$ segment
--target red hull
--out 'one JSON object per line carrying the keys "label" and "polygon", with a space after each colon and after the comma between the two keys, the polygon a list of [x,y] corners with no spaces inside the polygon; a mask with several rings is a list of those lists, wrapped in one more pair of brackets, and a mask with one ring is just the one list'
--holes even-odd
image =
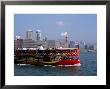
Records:
{"label": "red hull", "polygon": [[80,64],[80,60],[78,59],[74,60],[59,60],[61,61],[57,62],[57,65],[69,65]]}

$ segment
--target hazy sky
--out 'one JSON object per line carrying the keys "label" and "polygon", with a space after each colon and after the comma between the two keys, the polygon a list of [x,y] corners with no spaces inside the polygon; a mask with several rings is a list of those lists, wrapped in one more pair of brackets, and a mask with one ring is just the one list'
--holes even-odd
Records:
{"label": "hazy sky", "polygon": [[55,39],[55,40],[59,39],[63,39],[65,37],[61,36],[61,33],[66,32],[68,33],[69,39],[69,40],[78,41],[84,41],[90,43],[96,43],[97,39],[97,15],[95,14],[15,14],[14,19],[14,32],[15,36],[21,36],[21,38],[26,38],[26,31],[30,29],[33,30],[34,39],[35,39],[35,35],[36,35],[35,33],[37,29],[41,30],[42,37],[43,39],[46,35],[48,39]]}

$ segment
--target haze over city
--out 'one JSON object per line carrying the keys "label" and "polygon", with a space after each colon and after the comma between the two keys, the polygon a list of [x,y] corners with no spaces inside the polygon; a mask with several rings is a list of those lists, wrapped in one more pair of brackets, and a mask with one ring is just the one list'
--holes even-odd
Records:
{"label": "haze over city", "polygon": [[62,33],[63,35],[66,31],[68,34],[69,40],[76,41],[84,41],[88,43],[96,43],[97,41],[97,15],[95,14],[15,14],[14,19],[14,35],[17,36],[19,35],[20,37],[25,39],[26,37],[26,31],[30,29],[33,30],[34,38],[33,36],[34,40],[36,36],[36,30],[40,29],[39,30],[41,31],[41,35],[42,39],[45,37],[49,38],[47,39],[52,39],[56,40],[61,39],[63,38]]}

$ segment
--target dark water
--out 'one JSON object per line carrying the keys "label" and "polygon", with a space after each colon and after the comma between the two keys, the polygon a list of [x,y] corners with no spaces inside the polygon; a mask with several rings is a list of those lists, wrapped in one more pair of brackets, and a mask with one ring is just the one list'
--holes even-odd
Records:
{"label": "dark water", "polygon": [[18,65],[14,65],[14,75],[17,76],[96,76],[97,74],[97,55],[96,53],[92,53],[86,52],[84,53],[80,53],[80,56],[79,57],[81,62],[81,66],[80,67],[78,66],[74,67],[76,66],[65,67],[57,66],[43,66],[27,65],[21,65],[23,66]]}

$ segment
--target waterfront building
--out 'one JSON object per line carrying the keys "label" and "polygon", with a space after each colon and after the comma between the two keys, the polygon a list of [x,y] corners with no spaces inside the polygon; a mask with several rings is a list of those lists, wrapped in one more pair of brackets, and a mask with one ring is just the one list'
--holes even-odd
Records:
{"label": "waterfront building", "polygon": [[56,48],[60,48],[61,46],[59,41],[56,41]]}
{"label": "waterfront building", "polygon": [[23,43],[22,47],[25,48],[37,48],[37,42],[35,40],[29,39],[23,39]]}
{"label": "waterfront building", "polygon": [[18,39],[14,40],[14,49],[22,48],[23,43],[23,39]]}
{"label": "waterfront building", "polygon": [[47,40],[47,48],[56,48],[56,41],[54,40]]}
{"label": "waterfront building", "polygon": [[14,49],[23,48],[37,48],[43,44],[43,42],[42,41],[38,41],[40,42],[30,39],[16,39],[18,40],[14,40]]}

